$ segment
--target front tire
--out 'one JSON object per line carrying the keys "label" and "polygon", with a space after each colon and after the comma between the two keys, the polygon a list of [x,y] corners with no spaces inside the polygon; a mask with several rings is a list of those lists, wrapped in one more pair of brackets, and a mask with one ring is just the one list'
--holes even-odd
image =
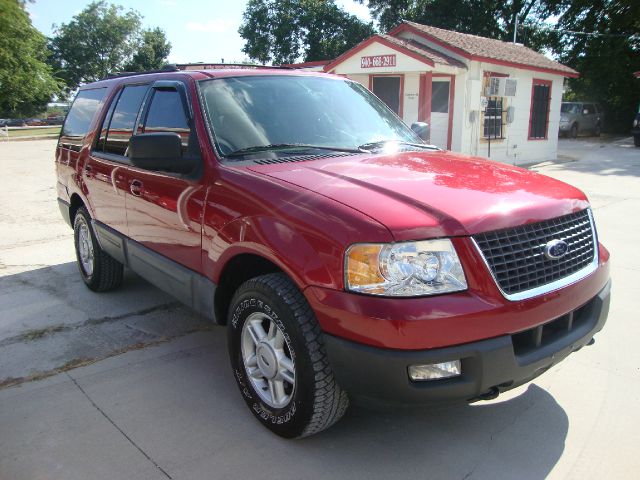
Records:
{"label": "front tire", "polygon": [[78,267],[82,278],[85,283],[92,291],[101,292],[116,289],[122,284],[124,266],[102,250],[97,240],[91,224],[91,219],[89,213],[84,207],[80,207],[74,218],[74,242]]}
{"label": "front tire", "polygon": [[596,137],[600,137],[601,135],[601,125],[599,124],[597,124],[594,130],[594,136]]}
{"label": "front tire", "polygon": [[229,311],[228,330],[229,353],[234,376],[245,401],[253,414],[262,424],[274,433],[285,438],[300,438],[315,434],[330,427],[342,417],[348,406],[348,397],[335,380],[325,349],[320,328],[308,303],[296,286],[284,274],[275,273],[257,277],[246,282],[239,287],[232,300]]}
{"label": "front tire", "polygon": [[636,147],[640,147],[640,135],[634,135],[634,144]]}
{"label": "front tire", "polygon": [[569,136],[574,139],[577,138],[578,134],[578,126],[577,124],[573,124],[570,131]]}

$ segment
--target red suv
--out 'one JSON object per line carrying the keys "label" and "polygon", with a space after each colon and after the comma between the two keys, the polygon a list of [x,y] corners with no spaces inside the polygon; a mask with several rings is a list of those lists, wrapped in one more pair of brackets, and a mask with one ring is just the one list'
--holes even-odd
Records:
{"label": "red suv", "polygon": [[217,323],[228,326],[229,357],[240,392],[253,414],[269,429],[284,437],[305,437],[329,427],[344,414],[350,398],[401,405],[487,399],[529,381],[591,341],[606,321],[610,297],[609,252],[598,242],[592,212],[584,193],[566,184],[523,169],[443,151],[426,144],[377,98],[358,83],[337,76],[273,68],[198,70],[119,76],[82,87],[65,121],[56,151],[57,189],[61,213],[73,228],[80,275],[91,290],[104,291],[120,286],[125,266]]}

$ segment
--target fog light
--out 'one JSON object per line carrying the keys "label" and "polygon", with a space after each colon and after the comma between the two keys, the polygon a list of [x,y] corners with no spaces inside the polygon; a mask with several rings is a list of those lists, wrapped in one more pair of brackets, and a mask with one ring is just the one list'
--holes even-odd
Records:
{"label": "fog light", "polygon": [[420,365],[410,365],[408,371],[410,379],[414,381],[421,381],[443,379],[461,375],[461,364],[460,360],[450,361],[441,363]]}

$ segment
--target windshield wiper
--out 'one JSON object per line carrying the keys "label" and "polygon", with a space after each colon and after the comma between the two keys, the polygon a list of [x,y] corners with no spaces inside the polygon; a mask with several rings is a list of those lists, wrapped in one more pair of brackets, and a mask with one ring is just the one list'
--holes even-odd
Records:
{"label": "windshield wiper", "polygon": [[227,157],[235,157],[250,154],[268,151],[273,151],[291,149],[309,149],[326,150],[351,153],[362,153],[362,150],[358,149],[334,146],[324,146],[307,144],[293,143],[283,143],[279,144],[257,145],[255,146],[247,147],[236,150],[224,156]]}
{"label": "windshield wiper", "polygon": [[415,143],[398,140],[380,140],[382,141],[371,142],[360,145],[358,149],[362,151],[368,151],[373,150],[384,147],[385,144],[390,143],[395,143],[400,145],[404,145],[417,147],[432,150],[440,150],[440,148],[434,145],[426,144]]}

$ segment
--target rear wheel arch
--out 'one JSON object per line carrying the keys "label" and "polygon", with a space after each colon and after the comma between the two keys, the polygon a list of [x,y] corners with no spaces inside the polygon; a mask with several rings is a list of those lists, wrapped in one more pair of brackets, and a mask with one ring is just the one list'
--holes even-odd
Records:
{"label": "rear wheel arch", "polygon": [[83,207],[87,208],[87,207],[82,199],[79,194],[73,193],[70,198],[69,215],[70,220],[72,226],[74,223],[75,216],[79,208]]}

